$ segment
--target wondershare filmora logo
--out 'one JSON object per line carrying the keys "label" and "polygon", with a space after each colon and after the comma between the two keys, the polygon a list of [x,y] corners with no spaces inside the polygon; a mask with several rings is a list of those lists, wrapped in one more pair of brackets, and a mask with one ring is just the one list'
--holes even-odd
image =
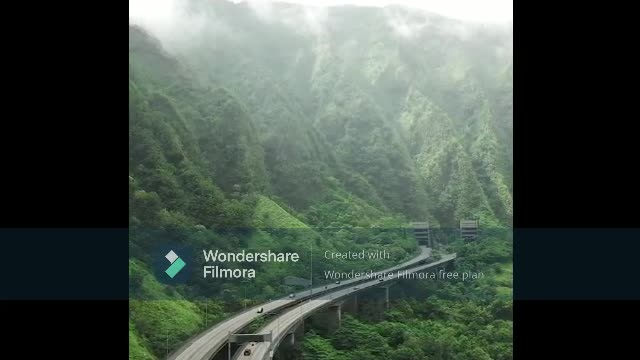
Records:
{"label": "wondershare filmora logo", "polygon": [[165,257],[171,265],[164,271],[172,280],[187,264],[172,250],[165,255]]}
{"label": "wondershare filmora logo", "polygon": [[197,268],[194,261],[193,250],[190,246],[176,242],[167,242],[157,245],[152,254],[153,260],[155,277],[161,282],[173,285],[182,284],[188,282],[193,275],[193,270]]}

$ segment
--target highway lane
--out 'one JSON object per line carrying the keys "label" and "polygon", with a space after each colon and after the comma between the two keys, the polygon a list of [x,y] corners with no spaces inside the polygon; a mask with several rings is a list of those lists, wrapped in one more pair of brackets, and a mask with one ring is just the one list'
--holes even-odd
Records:
{"label": "highway lane", "polygon": [[[273,320],[257,332],[262,333],[272,333],[272,342],[251,343],[247,344],[239,349],[233,359],[242,360],[264,360],[269,359],[273,356],[272,347],[274,352],[278,345],[291,330],[295,328],[305,318],[309,316],[313,313],[339,300],[347,297],[368,288],[373,288],[382,284],[399,280],[395,277],[392,279],[386,279],[381,282],[377,279],[357,284],[357,290],[353,286],[347,287],[312,298],[288,310],[277,318]],[[418,266],[408,269],[408,274],[417,272],[446,263],[456,258],[456,254],[450,254],[444,256],[439,260],[432,263]],[[244,353],[246,349],[251,349],[251,354],[245,357]]]}
{"label": "highway lane", "polygon": [[[259,305],[253,307],[217,324],[199,335],[189,340],[179,349],[171,355],[168,359],[173,360],[208,360],[212,357],[226,344],[229,334],[236,333],[248,325],[257,318],[265,314],[276,311],[304,299],[323,294],[367,280],[366,278],[362,277],[343,281],[339,284],[329,284],[316,287],[311,290],[307,290],[296,293],[294,299],[286,297],[278,299]],[[431,253],[431,249],[420,245],[420,254],[412,259],[400,264],[382,271],[391,271],[400,270],[414,265],[428,258]],[[257,309],[261,307],[265,310],[262,314],[257,313]]]}

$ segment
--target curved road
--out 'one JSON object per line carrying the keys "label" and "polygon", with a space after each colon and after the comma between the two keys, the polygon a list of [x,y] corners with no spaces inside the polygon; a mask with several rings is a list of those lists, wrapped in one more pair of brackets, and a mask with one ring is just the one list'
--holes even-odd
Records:
{"label": "curved road", "polygon": [[[226,343],[230,334],[236,333],[248,325],[253,321],[264,314],[276,311],[301,300],[331,292],[355,283],[359,283],[367,280],[366,277],[352,279],[343,281],[339,284],[330,284],[317,287],[311,290],[307,290],[296,293],[295,298],[291,299],[287,297],[275,300],[253,307],[217,324],[204,332],[188,341],[168,358],[170,360],[210,360]],[[392,271],[404,269],[422,261],[428,258],[431,253],[431,249],[420,245],[421,251],[419,255],[408,261],[382,271]],[[263,314],[256,313],[261,306],[264,310]]]}
{"label": "curved road", "polygon": [[[357,289],[353,287],[349,287],[325,294],[311,299],[294,307],[276,318],[262,328],[258,333],[272,333],[272,342],[250,343],[245,345],[239,349],[234,359],[245,360],[263,360],[272,358],[271,348],[277,346],[291,330],[295,328],[300,322],[304,318],[336,301],[354,294],[368,288],[373,288],[382,284],[399,280],[395,277],[383,280],[381,283],[378,279],[368,281],[358,284]],[[456,258],[456,254],[450,254],[442,257],[442,259],[431,263],[415,267],[408,270],[408,274],[418,272],[428,268],[438,266],[453,260]],[[251,348],[251,354],[247,356],[243,355],[244,351]]]}

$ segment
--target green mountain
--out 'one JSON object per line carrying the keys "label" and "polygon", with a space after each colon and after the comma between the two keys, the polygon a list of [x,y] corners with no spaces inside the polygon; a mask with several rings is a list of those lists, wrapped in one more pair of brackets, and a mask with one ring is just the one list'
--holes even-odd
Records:
{"label": "green mountain", "polygon": [[[512,65],[510,28],[473,27],[453,20],[396,7],[366,8],[348,6],[316,8],[274,3],[265,14],[246,5],[219,1],[189,0],[174,24],[192,24],[190,32],[129,25],[129,175],[131,273],[141,297],[160,301],[133,301],[130,307],[130,358],[153,358],[164,353],[166,344],[158,336],[172,330],[171,348],[239,307],[243,291],[233,284],[184,288],[162,285],[151,275],[149,252],[155,240],[148,230],[161,231],[196,246],[236,251],[240,248],[306,251],[311,241],[325,249],[386,246],[403,259],[415,252],[416,242],[405,236],[365,236],[356,229],[395,229],[413,221],[429,221],[442,227],[456,227],[460,219],[478,217],[483,227],[506,227],[512,224]],[[264,276],[249,289],[256,301],[290,291],[277,283],[282,276],[305,269],[273,268],[260,269]],[[257,228],[251,236],[222,236],[215,229]],[[488,252],[501,261],[508,259],[502,245],[490,244]],[[206,291],[208,314],[192,295]],[[162,321],[164,312],[176,314],[172,324]],[[325,346],[324,340],[313,338],[313,346]],[[318,275],[324,269],[340,264],[318,265]],[[276,228],[293,229],[284,237]]]}
{"label": "green mountain", "polygon": [[246,107],[257,130],[271,191],[298,211],[304,212],[308,207],[325,201],[333,192],[335,180],[339,187],[379,209],[417,220],[431,218],[452,227],[462,217],[478,217],[487,224],[511,224],[512,58],[508,55],[511,32],[489,28],[473,29],[455,21],[428,14],[421,15],[396,7],[383,8],[333,7],[325,11],[286,4],[273,4],[268,18],[243,4],[191,1],[191,10],[205,24],[187,40],[168,37],[163,43],[180,61],[191,69],[198,82],[211,89],[222,87],[233,93]]}

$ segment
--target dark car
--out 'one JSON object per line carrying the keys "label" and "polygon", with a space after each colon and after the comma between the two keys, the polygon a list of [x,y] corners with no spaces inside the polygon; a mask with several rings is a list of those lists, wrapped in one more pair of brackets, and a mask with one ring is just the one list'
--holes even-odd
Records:
{"label": "dark car", "polygon": [[244,356],[250,356],[251,354],[251,349],[246,349],[243,353]]}
{"label": "dark car", "polygon": [[384,278],[379,278],[378,280],[379,282],[383,282],[384,280]]}

